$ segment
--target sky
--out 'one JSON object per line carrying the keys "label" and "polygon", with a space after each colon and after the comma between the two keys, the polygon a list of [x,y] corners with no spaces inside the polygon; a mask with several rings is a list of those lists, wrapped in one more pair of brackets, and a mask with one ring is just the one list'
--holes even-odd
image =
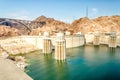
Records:
{"label": "sky", "polygon": [[55,18],[53,19],[64,21],[70,23],[76,19],[82,18],[87,16],[87,12],[88,12],[88,17],[91,18],[96,18],[100,16],[105,16],[120,15],[120,0],[0,0],[0,17],[3,18],[10,18],[21,19],[30,20],[34,20],[38,17],[42,15],[47,16],[45,17]]}

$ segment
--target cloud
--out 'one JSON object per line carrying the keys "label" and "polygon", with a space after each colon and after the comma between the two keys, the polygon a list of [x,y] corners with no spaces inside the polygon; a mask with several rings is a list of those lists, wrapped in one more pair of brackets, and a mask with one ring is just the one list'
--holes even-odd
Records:
{"label": "cloud", "polygon": [[13,12],[8,14],[8,15],[10,18],[19,19],[26,20],[30,20],[30,16],[29,18],[30,13],[28,11],[24,10],[21,11],[15,12]]}
{"label": "cloud", "polygon": [[94,15],[98,13],[98,9],[96,8],[92,8],[92,14],[94,14]]}

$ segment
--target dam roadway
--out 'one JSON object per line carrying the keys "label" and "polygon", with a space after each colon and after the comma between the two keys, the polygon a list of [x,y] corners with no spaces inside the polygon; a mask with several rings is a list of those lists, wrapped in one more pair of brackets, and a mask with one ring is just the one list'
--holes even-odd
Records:
{"label": "dam roadway", "polygon": [[26,73],[18,68],[11,60],[2,58],[0,56],[0,80],[33,80],[33,79],[29,77]]}

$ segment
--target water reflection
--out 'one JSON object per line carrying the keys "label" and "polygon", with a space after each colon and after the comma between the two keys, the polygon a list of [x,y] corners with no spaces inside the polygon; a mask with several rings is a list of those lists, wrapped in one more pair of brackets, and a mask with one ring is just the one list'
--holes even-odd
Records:
{"label": "water reflection", "polygon": [[[42,76],[43,77],[42,80],[50,80],[48,79],[54,80],[56,78],[52,77],[55,76],[56,72],[55,74],[55,69],[53,61],[54,59],[53,58],[53,54],[44,54],[44,58],[42,63],[45,63],[41,66],[44,66],[44,69],[42,70],[46,70],[44,72],[45,75],[47,74],[47,78],[46,76]],[[53,76],[51,76],[51,75],[52,75]],[[40,78],[40,80],[41,80],[41,79]]]}
{"label": "water reflection", "polygon": [[54,54],[44,54],[44,60],[47,65],[47,63],[51,63],[52,59],[53,61],[52,57],[53,59],[52,55]]}
{"label": "water reflection", "polygon": [[[67,76],[68,74],[67,74],[68,68],[67,68],[67,62],[66,61],[63,61],[61,60],[59,61],[59,60],[54,60],[53,54],[46,54],[44,55],[44,65],[42,65],[42,68],[44,66],[44,68],[46,68],[44,69],[45,70],[45,74],[48,74],[47,77],[43,76],[44,78],[42,78],[42,80],[67,80],[68,76]],[[46,69],[46,70],[45,69]],[[51,76],[52,75],[52,76]]]}
{"label": "water reflection", "polygon": [[94,45],[94,53],[97,53],[95,54],[99,53],[99,45]]}
{"label": "water reflection", "polygon": [[84,52],[84,56],[87,61],[94,61],[96,53],[93,52],[95,52],[98,50],[94,51],[96,50],[94,48],[96,47],[92,46],[89,45],[85,47]]}
{"label": "water reflection", "polygon": [[54,61],[55,65],[55,72],[56,76],[55,74],[55,80],[68,80],[68,69],[67,62],[65,61]]}
{"label": "water reflection", "polygon": [[111,61],[113,61],[117,59],[120,61],[119,57],[118,59],[119,56],[116,52],[116,48],[108,48],[109,54]]}
{"label": "water reflection", "polygon": [[115,54],[116,48],[109,48],[109,52],[113,54]]}
{"label": "water reflection", "polygon": [[113,58],[115,57],[115,53],[116,49],[114,48],[109,48],[109,53],[112,59]]}

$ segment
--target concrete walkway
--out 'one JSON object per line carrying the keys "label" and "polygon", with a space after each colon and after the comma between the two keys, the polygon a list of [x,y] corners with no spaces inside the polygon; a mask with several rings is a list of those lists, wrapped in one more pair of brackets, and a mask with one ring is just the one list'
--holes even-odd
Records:
{"label": "concrete walkway", "polygon": [[33,79],[29,77],[26,73],[19,69],[11,60],[2,58],[0,56],[0,80],[33,80]]}

